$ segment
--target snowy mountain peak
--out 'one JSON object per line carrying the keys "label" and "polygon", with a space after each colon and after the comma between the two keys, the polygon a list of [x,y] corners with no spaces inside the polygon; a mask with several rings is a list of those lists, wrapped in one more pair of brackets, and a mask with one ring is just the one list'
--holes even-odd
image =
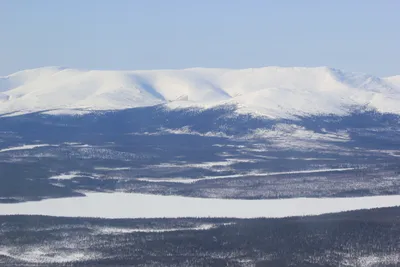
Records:
{"label": "snowy mountain peak", "polygon": [[270,67],[243,69],[216,69],[196,68],[177,70],[117,71],[81,70],[60,67],[46,67],[22,71],[0,78],[0,114],[16,112],[18,114],[36,111],[53,110],[73,112],[78,109],[82,110],[109,110],[148,106],[162,104],[170,108],[189,107],[193,106],[205,108],[228,104],[236,104],[239,112],[251,113],[281,118],[295,115],[336,114],[345,114],[355,107],[368,107],[384,113],[400,113],[400,78],[396,77],[382,78],[362,73],[347,72],[337,69],[326,67],[307,68],[303,67]]}

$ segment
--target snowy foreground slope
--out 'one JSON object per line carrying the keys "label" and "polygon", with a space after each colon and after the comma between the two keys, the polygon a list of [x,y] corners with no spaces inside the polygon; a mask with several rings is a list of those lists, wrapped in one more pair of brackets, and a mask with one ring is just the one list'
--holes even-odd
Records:
{"label": "snowy foreground slope", "polygon": [[271,67],[235,70],[231,69],[205,69],[199,68],[179,70],[123,71],[89,71],[52,67],[22,71],[0,78],[0,114],[12,113],[17,114],[39,111],[50,111],[54,113],[78,113],[87,110],[112,110],[163,104],[170,108],[191,107],[200,107],[204,108],[230,104],[238,107],[237,111],[269,116],[273,118],[285,118],[294,115],[306,115],[329,114],[344,115],[356,109],[372,109],[382,113],[391,113],[400,114],[400,86],[398,77],[380,78],[366,74],[347,72],[326,67],[310,68],[291,68]]}

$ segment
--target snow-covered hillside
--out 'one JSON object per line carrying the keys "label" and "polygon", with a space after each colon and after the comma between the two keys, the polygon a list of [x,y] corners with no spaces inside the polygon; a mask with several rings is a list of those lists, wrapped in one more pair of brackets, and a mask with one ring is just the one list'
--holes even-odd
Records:
{"label": "snow-covered hillside", "polygon": [[385,81],[389,83],[393,86],[400,88],[400,75],[395,75],[397,76],[393,76],[384,78]]}
{"label": "snow-covered hillside", "polygon": [[251,69],[208,69],[198,68],[178,70],[122,71],[91,71],[52,67],[48,67],[22,71],[0,78],[0,114],[12,113],[17,114],[39,111],[65,112],[72,113],[84,110],[109,110],[148,106],[162,104],[169,108],[194,107],[206,108],[221,105],[233,104],[238,106],[238,112],[245,112],[279,118],[295,115],[338,114],[345,114],[357,107],[375,109],[380,112],[400,114],[400,85],[398,77],[381,78],[361,73],[353,73],[325,67],[311,68],[292,68],[270,67]]}

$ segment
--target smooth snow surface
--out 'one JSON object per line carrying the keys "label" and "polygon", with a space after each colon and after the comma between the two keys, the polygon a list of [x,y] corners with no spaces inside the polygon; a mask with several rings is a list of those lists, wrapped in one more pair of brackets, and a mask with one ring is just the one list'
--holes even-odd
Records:
{"label": "smooth snow surface", "polygon": [[167,232],[188,231],[195,231],[208,230],[219,227],[217,226],[219,225],[211,224],[203,224],[201,225],[196,227],[176,228],[164,228],[160,229],[148,228],[140,228],[142,229],[134,228],[129,228],[107,227],[102,227],[98,228],[96,232],[99,234],[115,234],[136,233],[136,232],[143,233],[148,233],[153,232],[158,233]]}
{"label": "smooth snow surface", "polygon": [[163,182],[179,183],[188,184],[194,183],[205,180],[228,179],[237,178],[241,178],[253,176],[253,177],[274,176],[278,175],[299,174],[321,173],[328,172],[338,172],[354,170],[356,168],[337,168],[335,169],[326,169],[304,170],[293,171],[277,172],[272,172],[260,173],[254,172],[250,173],[238,174],[218,176],[210,176],[199,178],[137,178],[137,180],[142,181],[158,183]]}
{"label": "smooth snow surface", "polygon": [[80,173],[78,172],[67,172],[69,173],[64,173],[57,175],[49,177],[49,179],[58,180],[69,180],[74,179],[74,178],[79,176]]}
{"label": "smooth snow surface", "polygon": [[36,111],[45,111],[52,114],[82,114],[91,110],[112,110],[163,104],[170,108],[196,107],[205,108],[227,104],[235,104],[239,107],[238,112],[257,114],[277,118],[309,114],[345,114],[355,107],[369,107],[385,113],[400,113],[400,92],[399,79],[395,77],[382,78],[360,73],[346,72],[328,67],[308,68],[291,67],[293,68],[271,67],[248,69],[208,69],[198,68],[177,70],[129,71],[91,71],[50,67],[22,71],[0,78],[0,114],[13,115]]}
{"label": "smooth snow surface", "polygon": [[400,75],[395,75],[397,76],[393,76],[385,78],[384,79],[384,80],[392,85],[394,85],[396,88],[397,86],[400,91]]}
{"label": "smooth snow surface", "polygon": [[1,149],[0,148],[0,153],[5,152],[13,151],[24,150],[28,150],[43,147],[53,146],[55,145],[45,144],[34,144],[32,145],[24,145],[16,147],[12,147]]}
{"label": "smooth snow surface", "polygon": [[117,167],[113,168],[105,167],[96,167],[93,169],[100,171],[120,171],[129,170],[132,168],[128,167]]}
{"label": "smooth snow surface", "polygon": [[400,206],[400,195],[347,198],[303,198],[281,199],[253,200],[223,199],[211,199],[176,196],[166,196],[129,193],[88,193],[86,197],[65,198],[57,199],[48,199],[37,202],[14,203],[8,204],[0,204],[0,215],[15,215],[19,214],[30,215],[42,215],[68,217],[91,217],[114,218],[155,218],[204,217],[259,218],[257,217],[277,218],[295,216],[315,215],[355,210],[385,207]]}

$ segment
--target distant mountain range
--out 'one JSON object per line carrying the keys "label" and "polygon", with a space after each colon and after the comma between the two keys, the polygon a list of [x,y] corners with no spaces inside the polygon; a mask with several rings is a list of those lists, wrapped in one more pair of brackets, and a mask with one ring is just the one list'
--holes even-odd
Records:
{"label": "distant mountain range", "polygon": [[400,114],[400,76],[381,78],[367,74],[350,72],[326,67],[309,68],[295,67],[286,68],[278,67],[269,67],[249,69],[216,69],[196,68],[179,70],[111,71],[81,70],[57,67],[46,67],[35,69],[25,70],[0,78],[0,114],[9,116],[34,112],[41,112],[55,114],[79,114],[93,111],[116,110],[160,105],[168,109],[193,108],[208,109],[227,105],[234,106],[236,114],[250,114],[274,119],[293,118],[297,116],[324,115],[347,115],[356,110],[376,111],[382,113]]}

